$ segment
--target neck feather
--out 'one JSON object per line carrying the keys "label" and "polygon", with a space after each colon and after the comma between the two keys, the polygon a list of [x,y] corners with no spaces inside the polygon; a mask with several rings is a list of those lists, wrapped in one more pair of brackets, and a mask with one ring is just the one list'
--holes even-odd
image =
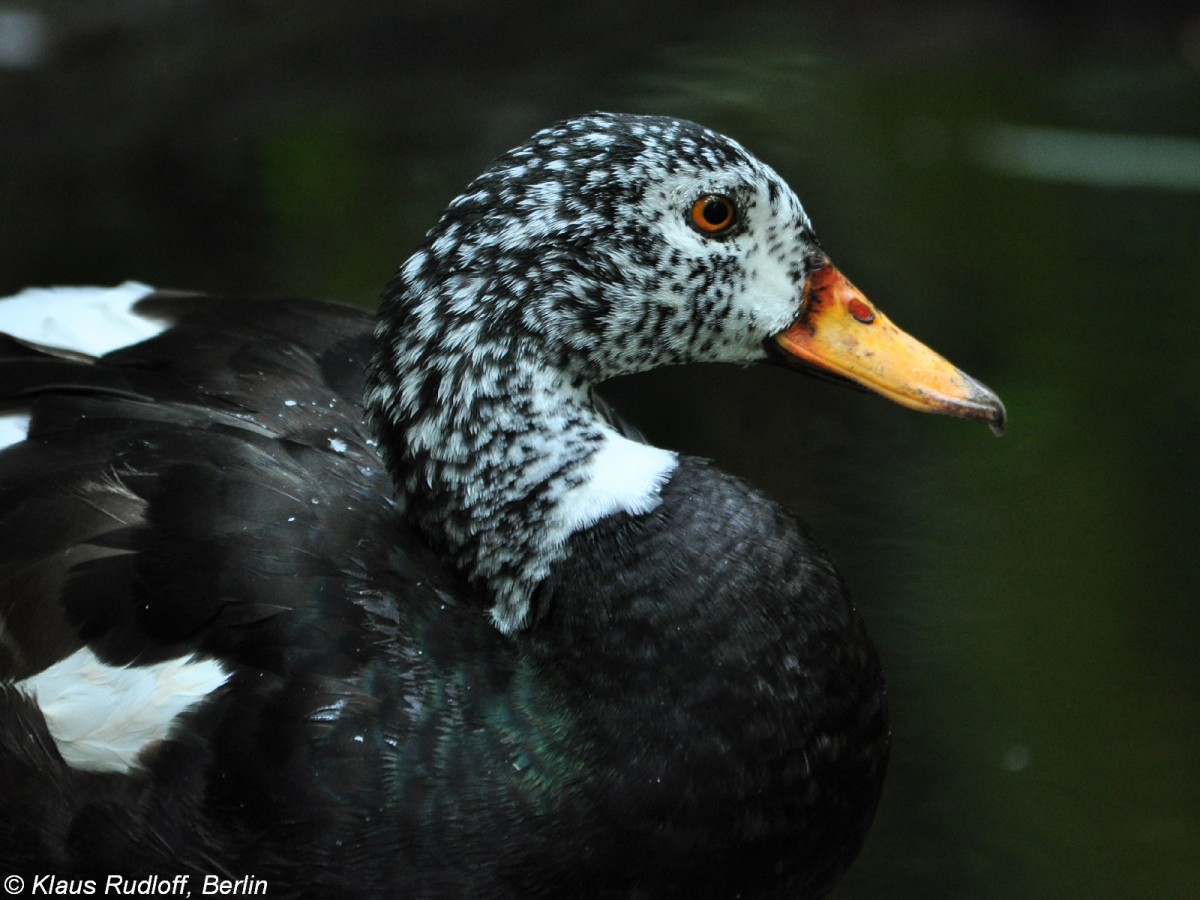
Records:
{"label": "neck feather", "polygon": [[381,347],[366,402],[389,464],[403,514],[489,599],[494,623],[507,634],[530,624],[536,587],[564,555],[569,536],[614,513],[643,514],[660,504],[660,490],[676,466],[676,454],[622,437],[595,409],[588,385],[578,384],[510,344],[504,348],[507,358],[495,366],[497,348],[476,347],[458,354],[431,357],[417,340],[411,348],[393,338]]}

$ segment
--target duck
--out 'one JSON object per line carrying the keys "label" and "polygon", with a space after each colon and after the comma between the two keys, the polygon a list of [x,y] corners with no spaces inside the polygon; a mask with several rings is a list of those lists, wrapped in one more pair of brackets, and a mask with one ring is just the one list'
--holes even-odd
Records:
{"label": "duck", "polygon": [[826,895],[858,854],[878,805],[891,740],[879,657],[832,561],[791,512],[711,462],[649,444],[594,392],[610,377],[687,363],[775,364],[869,390],[910,408],[984,422],[999,435],[1007,417],[998,395],[899,329],[829,261],[796,194],[778,174],[733,139],[681,118],[593,112],[555,123],[499,157],[453,200],[384,290],[378,313],[311,299],[223,296],[147,287],[29,289],[0,302],[0,838],[0,872],[90,893],[145,881],[150,890],[412,898],[814,898]]}

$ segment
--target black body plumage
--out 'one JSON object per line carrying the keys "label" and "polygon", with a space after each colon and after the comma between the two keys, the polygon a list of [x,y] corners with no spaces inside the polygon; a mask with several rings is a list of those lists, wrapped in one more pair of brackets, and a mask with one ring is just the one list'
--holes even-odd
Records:
{"label": "black body plumage", "polygon": [[[789,512],[700,459],[646,455],[590,406],[590,382],[609,373],[729,353],[715,322],[688,326],[701,351],[673,336],[674,320],[695,323],[685,278],[652,303],[617,314],[598,307],[606,266],[616,273],[627,257],[595,258],[625,213],[589,202],[588,153],[615,147],[597,171],[626,167],[619,189],[653,193],[659,155],[663,173],[692,172],[811,235],[787,188],[735,143],[676,121],[593,116],[544,133],[491,170],[498,184],[514,159],[566,160],[571,178],[556,181],[570,243],[548,224],[520,251],[489,248],[537,286],[557,252],[588,260],[580,294],[541,299],[535,316],[513,285],[462,248],[493,233],[472,230],[462,207],[495,203],[472,186],[391,288],[376,335],[369,315],[328,304],[153,293],[135,311],[170,323],[160,336],[96,358],[12,338],[0,338],[0,408],[28,411],[29,436],[0,451],[0,871],[8,873],[252,875],[268,880],[271,896],[510,898],[822,897],[856,854],[877,804],[889,745],[882,678],[875,653],[832,565]],[[84,647],[108,666],[136,669],[183,658],[217,660],[229,678],[188,708],[122,772],[69,763],[25,681]],[[727,316],[740,347],[757,313],[726,309],[744,288],[728,262],[698,273],[709,317]],[[607,486],[578,513],[580,489],[613,484],[603,453],[653,468],[645,498]],[[645,267],[622,270],[618,294],[644,292],[654,269],[684,265],[649,232],[637,239]],[[802,280],[807,244],[780,262],[780,283]],[[519,550],[492,566],[493,528]],[[632,328],[626,359],[608,345],[611,329]],[[568,424],[541,424],[539,409],[554,407]],[[559,539],[542,544],[540,527],[564,522]],[[436,242],[457,222],[455,247]],[[536,356],[546,343],[560,348],[557,359]],[[578,202],[601,219],[590,231]],[[602,192],[611,205],[643,201]]]}

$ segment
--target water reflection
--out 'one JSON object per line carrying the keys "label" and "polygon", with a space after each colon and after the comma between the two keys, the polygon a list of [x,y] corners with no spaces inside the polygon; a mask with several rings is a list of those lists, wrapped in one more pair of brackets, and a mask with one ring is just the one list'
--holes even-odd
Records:
{"label": "water reflection", "polygon": [[0,9],[0,69],[22,69],[36,66],[44,60],[48,43],[48,38],[45,17],[33,11],[17,9]]}
{"label": "water reflection", "polygon": [[977,126],[970,134],[971,154],[981,165],[1007,175],[1108,188],[1157,188],[1183,190],[1200,190],[1200,140],[1168,136],[1109,134],[1006,124]]}

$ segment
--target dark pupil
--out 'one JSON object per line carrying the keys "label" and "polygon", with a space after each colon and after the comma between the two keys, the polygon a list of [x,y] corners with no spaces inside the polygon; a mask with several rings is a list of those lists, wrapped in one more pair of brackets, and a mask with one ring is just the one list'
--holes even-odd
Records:
{"label": "dark pupil", "polygon": [[727,204],[722,200],[713,198],[709,200],[706,204],[703,210],[703,216],[706,222],[715,226],[723,224],[728,220],[730,214]]}

